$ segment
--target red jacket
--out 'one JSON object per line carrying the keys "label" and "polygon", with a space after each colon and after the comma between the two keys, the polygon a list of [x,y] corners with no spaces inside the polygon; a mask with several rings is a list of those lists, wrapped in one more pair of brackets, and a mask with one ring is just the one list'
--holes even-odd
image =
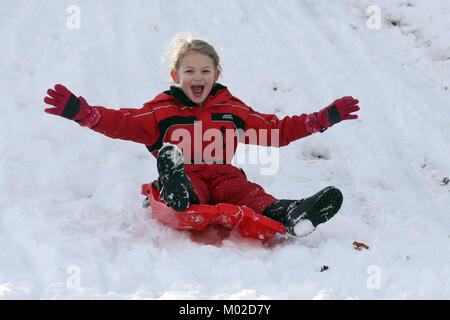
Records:
{"label": "red jacket", "polygon": [[246,143],[277,147],[286,145],[293,141],[309,135],[304,123],[305,113],[299,116],[285,117],[281,120],[274,114],[263,114],[255,111],[240,100],[233,96],[225,86],[215,83],[209,96],[202,107],[192,102],[179,87],[173,86],[168,90],[158,95],[139,109],[126,109],[114,110],[96,106],[101,114],[100,120],[92,129],[109,137],[133,141],[145,144],[148,150],[156,157],[158,151],[164,142],[176,143],[182,150],[185,161],[205,162],[214,161],[218,163],[230,163],[235,153],[238,141]]}

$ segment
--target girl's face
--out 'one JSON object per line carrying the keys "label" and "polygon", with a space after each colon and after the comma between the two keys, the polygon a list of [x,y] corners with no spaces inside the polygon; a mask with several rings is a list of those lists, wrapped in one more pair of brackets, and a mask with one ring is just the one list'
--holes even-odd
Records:
{"label": "girl's face", "polygon": [[198,52],[194,52],[185,56],[181,61],[177,71],[173,70],[171,72],[171,76],[175,83],[180,84],[183,91],[194,103],[201,104],[205,101],[209,94],[215,81],[217,81],[220,74],[220,70],[214,67],[213,59],[206,55]]}

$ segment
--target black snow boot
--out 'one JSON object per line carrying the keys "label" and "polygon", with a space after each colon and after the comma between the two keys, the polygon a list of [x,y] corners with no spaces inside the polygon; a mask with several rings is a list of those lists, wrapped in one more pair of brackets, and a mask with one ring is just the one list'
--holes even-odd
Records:
{"label": "black snow boot", "polygon": [[162,148],[159,150],[157,158],[157,167],[159,175],[160,189],[160,198],[170,207],[177,211],[183,211],[187,209],[190,204],[198,203],[190,180],[186,173],[182,154],[178,147],[171,144],[164,144]]}
{"label": "black snow boot", "polygon": [[263,215],[284,224],[288,233],[297,236],[304,236],[310,233],[320,224],[325,222],[335,215],[341,207],[343,200],[343,196],[340,190],[331,186],[325,188],[308,198],[297,200],[277,200],[264,210]]}

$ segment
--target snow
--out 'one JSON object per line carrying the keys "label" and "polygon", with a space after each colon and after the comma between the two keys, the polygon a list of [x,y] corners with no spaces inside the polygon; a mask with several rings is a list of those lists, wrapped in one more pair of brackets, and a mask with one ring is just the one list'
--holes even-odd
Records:
{"label": "snow", "polygon": [[314,227],[312,223],[308,220],[304,219],[305,220],[300,220],[295,226],[294,231],[295,235],[299,237],[303,237],[309,234],[314,231]]}
{"label": "snow", "polygon": [[[1,113],[0,168],[0,298],[5,299],[450,299],[450,186],[442,180],[450,175],[450,89],[450,4],[447,0],[357,1],[294,0],[264,2],[258,1],[93,1],[79,0],[74,12],[67,1],[3,0],[0,24]],[[280,148],[277,174],[261,174],[258,164],[241,164],[249,179],[256,182],[278,198],[297,199],[313,194],[329,184],[341,188],[345,199],[339,214],[306,237],[279,236],[265,243],[212,227],[200,234],[172,230],[153,219],[141,205],[140,186],[156,177],[156,162],[143,145],[108,138],[66,120],[43,113],[45,90],[60,82],[92,104],[111,108],[139,107],[170,86],[168,65],[160,62],[169,43],[178,32],[191,32],[206,39],[220,50],[224,72],[219,82],[257,111],[283,116],[317,111],[341,96],[352,95],[360,100],[360,119],[337,124],[328,130]],[[373,18],[370,7],[376,4],[381,15],[379,25],[367,23]],[[353,241],[365,243],[370,249],[354,250]],[[79,30],[73,20],[77,8],[81,11]]]}

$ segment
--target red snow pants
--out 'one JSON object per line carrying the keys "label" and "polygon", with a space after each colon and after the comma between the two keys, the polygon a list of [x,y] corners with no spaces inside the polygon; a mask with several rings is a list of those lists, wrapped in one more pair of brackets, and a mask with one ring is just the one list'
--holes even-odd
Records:
{"label": "red snow pants", "polygon": [[248,181],[244,172],[240,169],[230,164],[185,164],[186,172],[191,181],[195,193],[200,204],[207,204],[228,203],[236,205],[244,205],[255,211],[255,213],[261,214],[265,209],[277,199],[266,193],[262,187],[257,184]]}

